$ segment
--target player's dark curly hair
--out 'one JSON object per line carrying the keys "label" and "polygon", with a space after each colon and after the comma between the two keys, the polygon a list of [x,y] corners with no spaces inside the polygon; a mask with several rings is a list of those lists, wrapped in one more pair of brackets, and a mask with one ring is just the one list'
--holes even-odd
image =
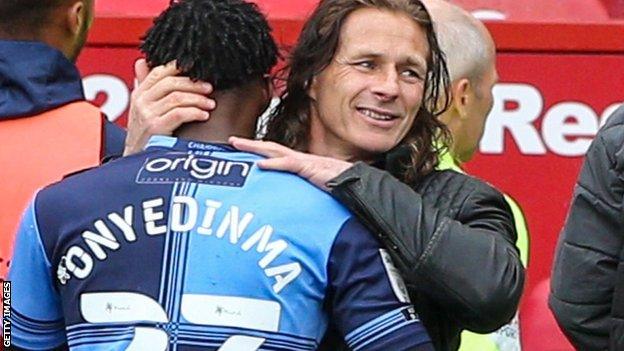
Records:
{"label": "player's dark curly hair", "polygon": [[165,64],[175,60],[184,75],[192,79],[211,82],[216,90],[224,90],[243,85],[252,79],[263,78],[277,62],[279,56],[277,47],[271,35],[271,29],[256,5],[240,0],[172,0],[168,9],[155,19],[154,24],[147,32],[140,47],[151,67]]}

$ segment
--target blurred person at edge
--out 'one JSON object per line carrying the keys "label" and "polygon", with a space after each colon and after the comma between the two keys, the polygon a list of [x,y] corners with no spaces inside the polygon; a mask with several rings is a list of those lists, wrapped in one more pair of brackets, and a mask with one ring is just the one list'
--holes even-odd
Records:
{"label": "blurred person at edge", "polygon": [[569,211],[557,244],[552,274],[549,299],[548,303],[561,329],[576,349],[586,351],[608,350],[613,351],[624,350],[624,153],[624,106],[617,110],[609,117],[608,121],[599,131],[588,150],[575,187]]}
{"label": "blurred person at edge", "polygon": [[[438,169],[450,169],[463,173],[461,166],[472,158],[477,149],[484,130],[486,119],[493,105],[492,89],[498,80],[496,65],[496,54],[494,41],[484,24],[459,7],[442,0],[424,0],[423,2],[431,14],[440,46],[446,57],[451,82],[449,95],[451,100],[450,107],[438,117],[449,129],[452,139],[447,152],[442,152]],[[512,351],[521,350],[518,314],[512,322],[492,334],[483,335],[466,331],[462,333],[460,351]],[[529,244],[528,231],[522,210],[512,198],[505,194],[505,199],[512,210],[518,239],[516,245],[518,247],[523,264],[527,266],[529,254]]]}
{"label": "blurred person at edge", "polygon": [[33,194],[38,188],[61,179],[63,175],[97,165],[103,157],[122,154],[125,135],[123,129],[109,122],[101,113],[99,109],[85,101],[81,78],[74,63],[84,45],[93,18],[94,0],[1,0],[0,5],[0,138],[3,142],[0,152],[0,188],[2,192],[0,199],[0,280],[6,276],[15,233],[21,216]]}
{"label": "blurred person at edge", "polygon": [[[437,92],[447,90],[448,76],[428,12],[419,0],[323,0],[306,22],[299,39],[291,54],[286,88],[276,109],[269,118],[265,142],[231,137],[230,142],[239,149],[259,153],[270,158],[258,163],[261,167],[297,173],[331,194],[360,218],[388,249],[408,284],[409,292],[437,350],[458,350],[461,330],[466,329],[482,333],[493,332],[509,322],[515,315],[524,284],[524,269],[518,252],[512,212],[501,193],[484,182],[453,170],[436,170],[439,155],[436,143],[448,133],[436,116],[440,111]],[[174,80],[177,73],[156,69],[149,73],[143,61],[137,61],[136,75],[141,83],[133,93],[126,153],[139,150],[151,133],[172,133],[165,126],[183,117],[201,120],[208,118],[205,106],[212,100],[186,83]],[[328,332],[322,349],[334,350],[344,348],[336,333]],[[414,42],[406,36],[407,19],[417,23],[422,40]]]}

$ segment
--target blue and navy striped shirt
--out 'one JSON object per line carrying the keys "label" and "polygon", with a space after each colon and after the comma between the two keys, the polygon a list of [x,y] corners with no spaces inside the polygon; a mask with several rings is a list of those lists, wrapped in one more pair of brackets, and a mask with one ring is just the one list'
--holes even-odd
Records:
{"label": "blue and navy striped shirt", "polygon": [[143,152],[67,178],[40,191],[26,212],[21,225],[9,277],[13,284],[12,316],[14,345],[42,351],[66,343],[73,350],[316,350],[330,319],[353,350],[410,350],[431,341],[410,304],[402,281],[384,250],[354,217],[330,196],[299,177],[290,174],[260,170],[254,163],[261,157],[224,146],[155,136]]}

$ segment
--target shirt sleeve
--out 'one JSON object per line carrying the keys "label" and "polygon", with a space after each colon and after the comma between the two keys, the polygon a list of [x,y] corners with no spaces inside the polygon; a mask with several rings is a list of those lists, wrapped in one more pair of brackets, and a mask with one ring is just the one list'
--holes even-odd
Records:
{"label": "shirt sleeve", "polygon": [[429,336],[410,302],[403,280],[394,266],[388,254],[373,237],[357,220],[351,219],[343,226],[334,243],[328,264],[329,287],[327,297],[333,323],[342,335],[350,349],[354,351],[365,350],[433,350]]}
{"label": "shirt sleeve", "polygon": [[61,303],[59,295],[53,284],[51,273],[51,265],[44,251],[36,218],[34,202],[28,207],[22,219],[16,238],[16,243],[8,277],[12,285],[11,317],[13,345],[22,348],[30,350],[50,350],[64,343],[66,339]]}

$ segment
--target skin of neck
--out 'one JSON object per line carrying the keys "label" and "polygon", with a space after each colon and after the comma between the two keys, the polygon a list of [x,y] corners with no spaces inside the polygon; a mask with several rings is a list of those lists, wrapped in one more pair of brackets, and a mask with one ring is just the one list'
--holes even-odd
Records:
{"label": "skin of neck", "polygon": [[[310,142],[308,153],[320,156],[328,157],[344,161],[351,162],[356,162],[360,161],[371,164],[375,161],[375,158],[371,156],[367,157],[359,156],[353,153],[351,153],[342,149],[336,149],[320,142]],[[309,140],[319,140],[318,138],[316,139],[311,136]]]}
{"label": "skin of neck", "polygon": [[446,125],[451,135],[452,140],[451,145],[448,145],[450,154],[453,158],[457,160],[457,155],[456,142],[458,133],[461,126],[460,117],[459,113],[455,107],[452,104],[451,107],[441,115],[438,117],[441,122]]}
{"label": "skin of neck", "polygon": [[338,147],[326,142],[324,138],[311,131],[309,138],[308,153],[321,156],[334,158],[335,159],[351,162],[362,161],[368,163],[372,163],[373,159],[369,157],[361,157],[347,150],[349,149],[345,143],[344,147]]}
{"label": "skin of neck", "polygon": [[255,137],[257,120],[270,103],[270,93],[262,81],[255,81],[244,86],[223,91],[217,91],[210,96],[216,101],[216,108],[211,112],[208,120],[204,122],[197,122],[185,123],[173,133],[176,137],[204,142],[219,143],[227,143],[229,136],[235,136],[253,139]]}
{"label": "skin of neck", "polygon": [[329,136],[325,126],[323,126],[319,118],[315,118],[314,115],[319,113],[314,103],[313,105],[312,103],[310,112],[312,116],[310,118],[310,127],[308,139],[309,140],[307,152],[312,154],[336,159],[349,162],[354,162],[361,161],[369,164],[375,162],[375,154],[357,152],[349,143],[338,138]]}

